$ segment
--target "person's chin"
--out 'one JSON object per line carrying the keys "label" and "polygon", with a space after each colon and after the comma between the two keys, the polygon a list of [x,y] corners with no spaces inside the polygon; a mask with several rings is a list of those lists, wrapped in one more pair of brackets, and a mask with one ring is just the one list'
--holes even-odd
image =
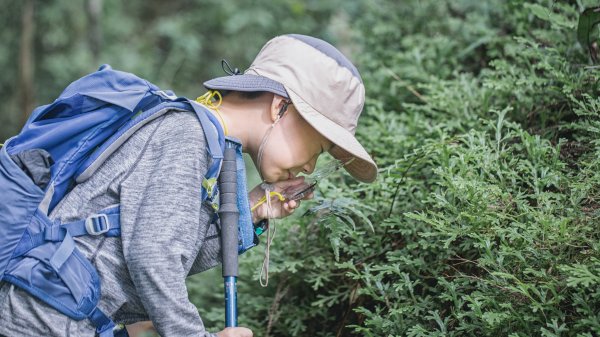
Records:
{"label": "person's chin", "polygon": [[281,181],[287,180],[287,176],[286,176],[283,174],[277,175],[273,175],[268,174],[264,175],[264,178],[267,183],[275,183]]}
{"label": "person's chin", "polygon": [[284,171],[278,176],[277,181],[286,181],[293,178],[294,177],[290,175],[289,171],[285,170],[287,171]]}

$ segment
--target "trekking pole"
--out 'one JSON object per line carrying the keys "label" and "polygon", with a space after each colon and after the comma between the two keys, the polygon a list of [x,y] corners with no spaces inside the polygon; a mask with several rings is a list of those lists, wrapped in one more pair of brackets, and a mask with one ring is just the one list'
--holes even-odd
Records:
{"label": "trekking pole", "polygon": [[225,148],[221,172],[219,178],[220,200],[219,214],[221,223],[222,269],[222,273],[224,280],[225,302],[225,327],[237,327],[237,291],[236,284],[238,273],[238,226],[239,212],[237,208],[237,197],[236,193],[237,189],[236,153],[234,148]]}

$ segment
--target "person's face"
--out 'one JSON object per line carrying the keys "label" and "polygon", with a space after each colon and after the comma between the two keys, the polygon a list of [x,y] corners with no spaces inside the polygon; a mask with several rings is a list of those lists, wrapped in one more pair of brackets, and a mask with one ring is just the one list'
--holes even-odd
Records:
{"label": "person's face", "polygon": [[265,147],[261,167],[264,179],[269,182],[273,182],[287,180],[294,177],[299,173],[303,172],[309,174],[313,172],[315,168],[317,160],[320,154],[329,150],[333,144],[327,139],[319,133],[307,122],[302,118],[293,105],[289,105],[288,110],[274,128],[270,135]]}

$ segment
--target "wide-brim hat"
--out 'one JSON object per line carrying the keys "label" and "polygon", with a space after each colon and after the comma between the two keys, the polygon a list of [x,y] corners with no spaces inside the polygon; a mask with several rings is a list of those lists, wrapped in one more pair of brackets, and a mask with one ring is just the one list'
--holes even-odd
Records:
{"label": "wide-brim hat", "polygon": [[358,70],[342,53],[329,43],[313,37],[295,34],[277,36],[267,42],[248,69],[243,74],[220,77],[206,82],[203,85],[209,89],[253,92],[258,91],[268,91],[290,99],[301,116],[315,129],[335,145],[328,152],[335,158],[348,163],[344,167],[356,179],[363,182],[373,182],[377,175],[377,166],[371,157],[354,136],[360,114],[363,108],[365,99],[365,89]]}

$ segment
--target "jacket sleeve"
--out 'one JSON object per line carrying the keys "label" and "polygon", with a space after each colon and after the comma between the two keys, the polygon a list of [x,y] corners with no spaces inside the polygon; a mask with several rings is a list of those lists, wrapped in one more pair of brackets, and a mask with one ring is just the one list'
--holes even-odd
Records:
{"label": "jacket sleeve", "polygon": [[135,165],[122,181],[120,189],[122,240],[124,257],[137,293],[157,331],[162,337],[200,336],[205,337],[217,335],[206,332],[196,307],[189,301],[185,280],[208,227],[208,215],[202,213],[200,195],[202,178],[207,170],[208,160],[203,132],[195,116],[188,113],[169,113],[175,115],[162,117]]}

